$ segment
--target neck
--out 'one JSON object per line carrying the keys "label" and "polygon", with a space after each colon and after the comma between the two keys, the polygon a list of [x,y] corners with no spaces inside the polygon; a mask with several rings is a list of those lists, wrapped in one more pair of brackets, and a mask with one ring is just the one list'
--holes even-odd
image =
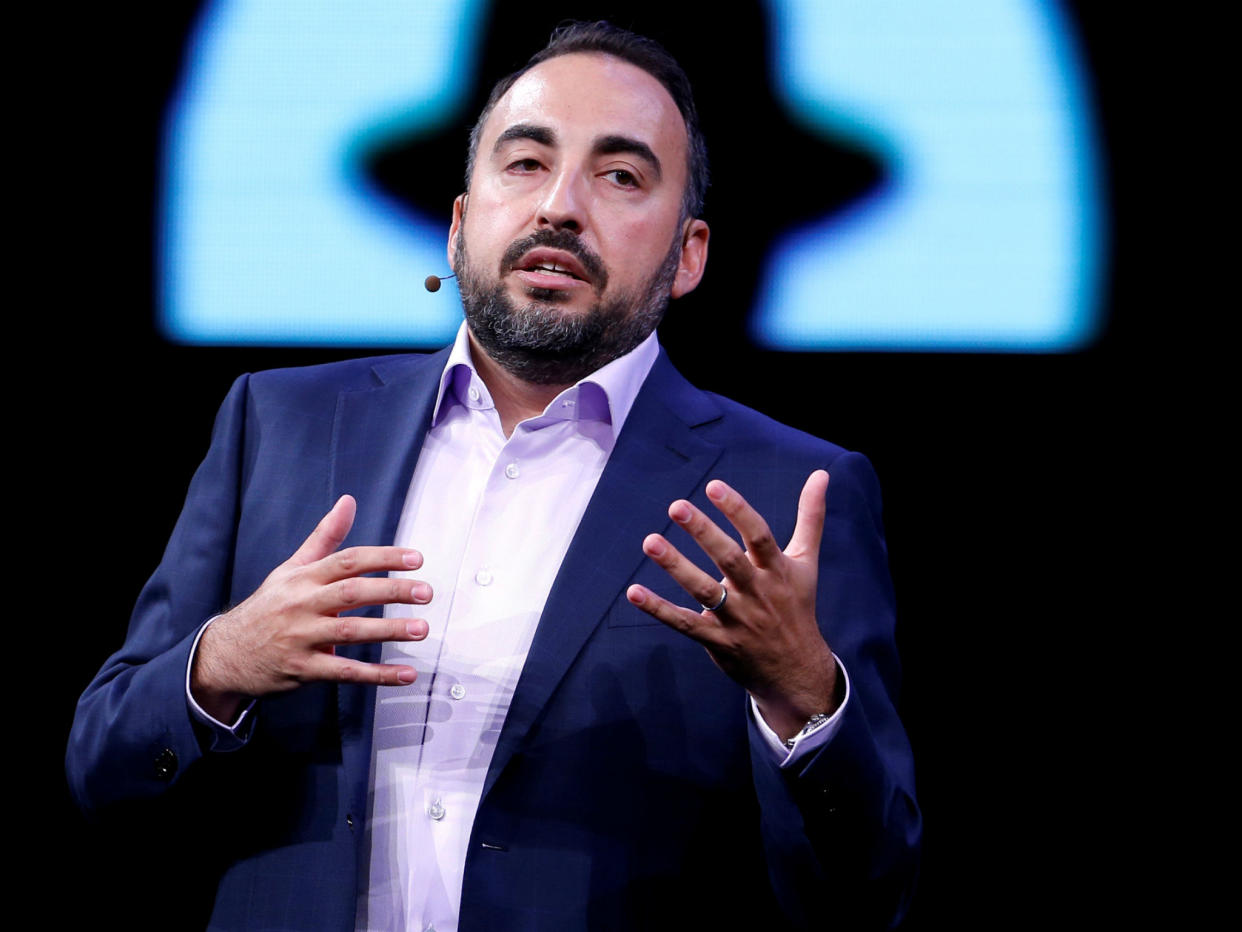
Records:
{"label": "neck", "polygon": [[572,384],[535,384],[523,380],[496,363],[482,348],[471,333],[469,337],[471,352],[475,368],[490,393],[500,419],[504,436],[509,437],[519,422],[543,413],[547,406],[559,393]]}

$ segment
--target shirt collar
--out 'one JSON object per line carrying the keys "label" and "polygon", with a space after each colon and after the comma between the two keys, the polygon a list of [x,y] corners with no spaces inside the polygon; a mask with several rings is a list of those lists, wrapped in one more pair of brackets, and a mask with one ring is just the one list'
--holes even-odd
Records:
{"label": "shirt collar", "polygon": [[[659,353],[657,336],[654,330],[639,346],[602,367],[559,394],[545,409],[544,416],[561,419],[597,420],[611,425],[614,441],[622,428],[637,395]],[[442,375],[432,418],[433,427],[440,422],[441,413],[455,404],[484,409],[494,407],[490,394],[473,364],[467,327],[464,321],[460,327]]]}

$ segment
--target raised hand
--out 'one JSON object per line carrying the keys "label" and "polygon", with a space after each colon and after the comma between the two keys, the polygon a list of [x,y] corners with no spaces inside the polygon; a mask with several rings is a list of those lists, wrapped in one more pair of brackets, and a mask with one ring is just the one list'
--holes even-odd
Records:
{"label": "raised hand", "polygon": [[427,635],[427,624],[422,619],[338,617],[341,612],[361,606],[395,603],[425,604],[433,597],[430,585],[416,580],[363,576],[368,573],[418,569],[423,563],[418,551],[395,547],[361,546],[337,551],[353,524],[356,511],[355,500],[346,494],[339,500],[289,560],[275,568],[251,596],[210,624],[199,642],[191,673],[191,692],[204,711],[221,721],[233,721],[246,699],[288,690],[314,680],[396,685],[412,683],[416,674],[411,666],[364,663],[335,655],[335,645],[367,642],[420,640]]}
{"label": "raised hand", "polygon": [[825,517],[829,474],[820,469],[810,475],[800,495],[796,525],[787,547],[781,551],[764,519],[734,490],[718,479],[707,483],[707,496],[741,535],[745,550],[689,501],[678,500],[669,507],[669,516],[688,532],[724,576],[719,580],[698,568],[659,534],[651,534],[643,541],[643,552],[673,577],[699,604],[701,610],[677,606],[638,584],[628,588],[627,599],[661,621],[701,643],[721,669],[750,692],[768,724],[782,739],[794,736],[812,715],[835,711],[836,663],[816,621],[815,606],[820,541]]}

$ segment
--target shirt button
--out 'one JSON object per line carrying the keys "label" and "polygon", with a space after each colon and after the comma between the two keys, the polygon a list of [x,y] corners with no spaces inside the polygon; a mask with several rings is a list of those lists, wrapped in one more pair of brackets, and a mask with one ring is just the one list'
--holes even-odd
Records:
{"label": "shirt button", "polygon": [[460,683],[454,683],[449,691],[451,697],[456,700],[462,699],[466,694],[466,688]]}
{"label": "shirt button", "polygon": [[476,572],[475,580],[478,585],[487,586],[491,584],[494,578],[492,573],[486,569],[481,569]]}
{"label": "shirt button", "polygon": [[471,385],[468,390],[468,395],[471,401],[479,401],[481,395],[479,389],[475,386]]}
{"label": "shirt button", "polygon": [[436,798],[427,808],[427,813],[430,818],[434,820],[439,821],[445,817],[446,811],[440,799]]}
{"label": "shirt button", "polygon": [[575,406],[575,401],[568,399],[562,402],[562,407],[570,408]]}
{"label": "shirt button", "polygon": [[504,470],[506,476],[510,479],[514,479],[518,478],[520,474],[520,470],[517,463],[509,463]]}

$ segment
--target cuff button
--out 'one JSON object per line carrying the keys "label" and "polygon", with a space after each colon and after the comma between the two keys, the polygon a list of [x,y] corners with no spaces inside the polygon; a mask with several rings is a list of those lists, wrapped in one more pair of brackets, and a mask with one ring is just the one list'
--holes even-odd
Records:
{"label": "cuff button", "polygon": [[178,761],[175,752],[170,748],[164,748],[156,757],[154,763],[154,775],[159,781],[168,782],[173,778],[178,768]]}

